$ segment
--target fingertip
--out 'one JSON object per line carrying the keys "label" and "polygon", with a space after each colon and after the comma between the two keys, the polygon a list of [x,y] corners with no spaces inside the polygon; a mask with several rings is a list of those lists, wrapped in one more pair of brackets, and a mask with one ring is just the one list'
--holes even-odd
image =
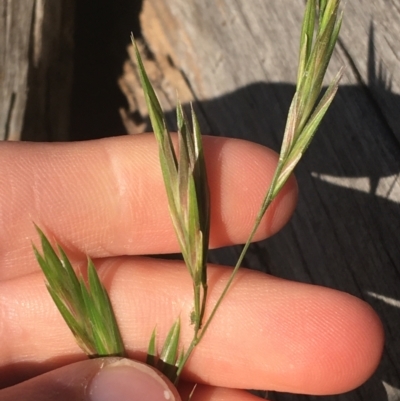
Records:
{"label": "fingertip", "polygon": [[85,400],[85,390],[92,379],[102,368],[105,362],[101,359],[92,359],[70,364],[47,372],[20,383],[14,383],[9,387],[2,389],[0,397],[2,401],[26,400],[47,401],[56,401]]}
{"label": "fingertip", "polygon": [[330,352],[331,363],[326,365],[326,376],[330,375],[331,380],[327,381],[325,386],[322,390],[322,394],[343,393],[352,390],[358,387],[368,380],[376,370],[381,360],[384,346],[384,332],[383,325],[378,315],[369,304],[360,299],[348,294],[340,293],[343,299],[342,310],[338,309],[337,329],[338,335],[336,340],[336,344],[332,344],[332,349]]}
{"label": "fingertip", "polygon": [[[261,145],[239,139],[212,137],[204,137],[204,146],[211,191],[211,203],[212,207],[210,247],[217,247],[245,242],[252,228],[270,184],[278,161],[278,155],[272,150]],[[271,236],[282,228],[289,220],[295,208],[297,201],[298,187],[295,179],[292,175],[270,207],[262,221],[254,239],[259,240]]]}
{"label": "fingertip", "polygon": [[[297,324],[303,326],[299,329],[293,328],[293,344],[286,346],[286,361],[287,377],[292,379],[285,382],[285,391],[289,391],[320,395],[337,394],[347,392],[358,387],[371,377],[380,362],[384,343],[384,336],[382,324],[376,312],[365,302],[349,294],[321,287],[309,286],[312,292],[314,287],[314,294],[309,293],[309,298],[303,303],[299,300],[300,308],[304,309],[303,317]],[[291,324],[296,328],[296,316],[291,316]],[[294,355],[290,361],[290,349]],[[294,310],[299,309],[293,305]]]}
{"label": "fingertip", "polygon": [[110,400],[121,401],[136,400],[159,401],[180,401],[180,397],[174,385],[164,376],[158,371],[148,365],[139,362],[126,359],[118,359],[105,365],[92,380],[87,390],[87,401],[106,401]]}
{"label": "fingertip", "polygon": [[106,401],[110,400],[117,401],[139,400],[154,401],[182,401],[175,386],[157,370],[145,364],[128,359],[111,357],[86,360],[61,367],[1,391],[1,399],[5,401],[12,400],[61,401],[77,400],[96,401]]}

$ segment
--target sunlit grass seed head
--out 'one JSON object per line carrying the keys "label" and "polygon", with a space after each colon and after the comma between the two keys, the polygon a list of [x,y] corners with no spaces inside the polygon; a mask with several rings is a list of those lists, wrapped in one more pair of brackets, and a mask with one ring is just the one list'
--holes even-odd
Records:
{"label": "sunlit grass seed head", "polygon": [[83,277],[77,275],[63,249],[58,245],[58,254],[54,249],[42,231],[36,227],[41,243],[42,253],[33,245],[35,256],[46,278],[46,286],[53,300],[82,350],[91,357],[98,356],[124,356],[125,352],[122,340],[115,316],[106,290],[100,280],[92,261],[88,259],[88,279],[86,283]]}
{"label": "sunlit grass seed head", "polygon": [[169,205],[170,214],[184,260],[193,281],[194,297],[194,310],[191,321],[195,324],[196,330],[200,329],[204,312],[207,293],[207,276],[206,269],[210,224],[210,210],[209,191],[201,136],[199,124],[193,108],[191,108],[191,122],[187,119],[179,101],[177,107],[178,143],[178,153],[174,148],[171,137],[166,125],[166,120],[159,102],[147,75],[139,52],[133,37],[132,41],[135,49],[139,76],[143,88],[151,122],[158,144],[160,162]]}

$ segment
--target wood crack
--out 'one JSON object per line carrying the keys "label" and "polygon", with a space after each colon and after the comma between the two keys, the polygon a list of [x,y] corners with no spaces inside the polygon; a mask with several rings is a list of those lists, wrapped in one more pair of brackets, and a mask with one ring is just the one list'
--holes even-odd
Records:
{"label": "wood crack", "polygon": [[6,119],[4,133],[4,140],[6,140],[7,141],[10,137],[10,131],[11,121],[15,104],[16,100],[16,94],[14,91],[11,95],[10,99],[9,106]]}

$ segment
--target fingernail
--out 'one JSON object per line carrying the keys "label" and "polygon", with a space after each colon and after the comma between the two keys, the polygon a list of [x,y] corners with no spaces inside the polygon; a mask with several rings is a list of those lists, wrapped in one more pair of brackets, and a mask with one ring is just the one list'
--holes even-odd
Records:
{"label": "fingernail", "polygon": [[91,401],[180,401],[179,396],[175,388],[172,384],[168,384],[161,374],[147,365],[138,362],[125,359],[118,359],[120,360],[106,364],[92,380],[88,388],[88,399]]}

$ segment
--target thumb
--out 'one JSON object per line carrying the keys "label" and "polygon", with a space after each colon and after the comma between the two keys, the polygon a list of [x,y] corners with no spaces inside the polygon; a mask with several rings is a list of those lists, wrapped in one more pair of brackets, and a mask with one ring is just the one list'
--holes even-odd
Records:
{"label": "thumb", "polygon": [[142,363],[120,358],[105,358],[88,360],[65,366],[34,378],[27,381],[0,391],[0,400],[5,401],[25,400],[50,401],[68,401],[72,400],[93,401],[180,401],[180,397],[176,389],[171,382],[155,369]]}

